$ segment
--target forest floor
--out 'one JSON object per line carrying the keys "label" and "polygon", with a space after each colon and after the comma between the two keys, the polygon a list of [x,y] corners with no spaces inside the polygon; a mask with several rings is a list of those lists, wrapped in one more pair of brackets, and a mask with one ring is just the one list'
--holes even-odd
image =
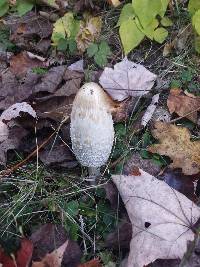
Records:
{"label": "forest floor", "polygon": [[[200,193],[199,173],[200,167],[200,120],[198,112],[200,105],[200,58],[194,47],[194,34],[187,11],[187,1],[173,1],[167,12],[173,23],[169,29],[169,34],[163,45],[146,38],[141,44],[128,54],[128,60],[141,65],[157,76],[152,89],[146,94],[137,96],[127,95],[127,99],[122,102],[122,109],[114,115],[115,139],[112,152],[107,165],[101,167],[101,177],[96,186],[92,186],[87,180],[87,168],[80,165],[72,153],[70,135],[70,113],[74,97],[81,85],[91,81],[99,83],[100,78],[106,67],[112,68],[118,63],[122,62],[125,56],[116,25],[123,5],[116,7],[103,1],[85,1],[58,1],[58,8],[48,5],[46,0],[35,6],[25,14],[19,16],[14,4],[0,19],[0,110],[2,114],[0,118],[0,126],[7,129],[4,133],[0,132],[0,161],[1,167],[0,180],[0,261],[5,267],[14,266],[13,256],[19,267],[27,266],[27,262],[44,262],[45,256],[63,245],[66,240],[71,240],[62,257],[62,266],[105,267],[126,266],[126,261],[129,254],[133,223],[127,203],[117,184],[112,181],[113,175],[131,175],[135,177],[141,174],[141,169],[186,196],[188,201],[198,206]],[[83,19],[83,12],[87,11],[94,17],[101,17],[102,25],[98,38],[89,33],[90,42],[99,45],[103,43],[107,52],[95,59],[86,49],[81,52],[74,49],[74,42],[62,42],[52,45],[52,31],[55,35],[54,23],[66,13],[73,11],[77,19]],[[152,267],[200,266],[198,241],[195,241],[194,248],[182,258],[165,256],[148,265]],[[159,98],[154,105],[155,111],[147,113],[148,123],[142,125],[144,115],[152,101],[152,97],[159,94]],[[27,245],[30,250],[26,256],[22,256],[24,242],[32,242]],[[83,36],[78,46],[85,45]],[[159,133],[166,131],[167,140]],[[19,263],[21,258],[26,259],[26,264]],[[144,69],[140,78],[145,80]],[[154,147],[158,142],[163,147]],[[58,262],[51,266],[61,266]],[[8,257],[12,263],[8,266]]]}

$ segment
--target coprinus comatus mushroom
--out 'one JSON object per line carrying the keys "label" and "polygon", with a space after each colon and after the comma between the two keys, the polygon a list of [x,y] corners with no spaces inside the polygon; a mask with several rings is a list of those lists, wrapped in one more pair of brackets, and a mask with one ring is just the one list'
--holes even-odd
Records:
{"label": "coprinus comatus mushroom", "polygon": [[91,182],[95,184],[95,179],[100,173],[100,167],[106,163],[108,159],[112,149],[114,138],[114,132],[113,121],[111,113],[113,107],[113,103],[111,99],[97,83],[91,82],[83,85],[78,92],[73,103],[71,118],[70,132],[71,134],[72,148],[75,155],[78,161],[84,166],[89,167],[89,176],[94,178]]}

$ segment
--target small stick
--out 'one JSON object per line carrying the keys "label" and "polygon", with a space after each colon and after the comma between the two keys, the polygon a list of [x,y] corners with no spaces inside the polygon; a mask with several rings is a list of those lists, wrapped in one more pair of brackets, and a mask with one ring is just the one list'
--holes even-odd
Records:
{"label": "small stick", "polygon": [[36,155],[39,150],[50,141],[50,140],[56,132],[57,131],[53,132],[46,140],[44,140],[42,144],[41,144],[23,160],[15,165],[10,167],[10,168],[7,169],[0,172],[0,178],[3,178],[4,175],[8,175],[15,171],[20,167],[24,165],[29,159]]}
{"label": "small stick", "polygon": [[189,115],[190,115],[195,112],[199,110],[200,109],[200,105],[198,108],[188,113],[183,115],[183,116],[177,118],[170,121],[170,123],[173,123]]}

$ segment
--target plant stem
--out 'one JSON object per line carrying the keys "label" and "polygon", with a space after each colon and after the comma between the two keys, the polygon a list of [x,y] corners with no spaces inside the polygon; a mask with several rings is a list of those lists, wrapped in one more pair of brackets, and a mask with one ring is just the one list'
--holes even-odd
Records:
{"label": "plant stem", "polygon": [[92,185],[96,185],[96,178],[100,176],[100,167],[88,167],[89,177],[91,186]]}

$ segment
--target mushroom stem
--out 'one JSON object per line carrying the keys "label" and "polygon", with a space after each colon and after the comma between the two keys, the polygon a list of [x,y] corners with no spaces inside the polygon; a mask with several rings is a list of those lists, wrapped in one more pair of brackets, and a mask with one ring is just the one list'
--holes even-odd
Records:
{"label": "mushroom stem", "polygon": [[89,180],[91,185],[96,185],[96,181],[97,183],[96,178],[98,178],[100,175],[100,167],[88,167],[89,176]]}

